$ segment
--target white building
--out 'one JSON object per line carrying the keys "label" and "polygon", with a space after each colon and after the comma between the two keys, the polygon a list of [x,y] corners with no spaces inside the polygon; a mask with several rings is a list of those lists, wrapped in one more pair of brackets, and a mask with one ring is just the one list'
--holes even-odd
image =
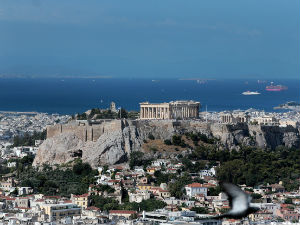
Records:
{"label": "white building", "polygon": [[200,173],[200,177],[203,178],[204,176],[208,176],[212,177],[216,175],[216,172],[215,167],[213,167],[207,170],[201,170]]}
{"label": "white building", "polygon": [[33,189],[30,187],[18,187],[18,195],[21,195],[19,196],[23,195],[27,195],[33,193]]}
{"label": "white building", "polygon": [[299,126],[299,122],[294,120],[288,119],[280,119],[279,122],[279,126],[284,127],[291,126],[295,127],[295,128]]}
{"label": "white building", "polygon": [[168,166],[166,165],[170,164],[170,160],[164,159],[156,159],[156,160],[152,162],[152,166],[156,167],[163,166]]}
{"label": "white building", "polygon": [[128,193],[129,197],[129,202],[135,202],[139,203],[143,201],[144,200],[150,199],[150,192],[147,190],[141,190],[137,191],[135,193],[131,192]]}
{"label": "white building", "polygon": [[252,118],[251,121],[252,122],[256,123],[260,125],[265,125],[274,126],[279,125],[279,121],[274,116],[270,115],[263,115],[265,116],[255,117],[257,118]]}
{"label": "white building", "polygon": [[16,167],[16,162],[15,161],[13,162],[8,162],[7,165],[8,168]]}
{"label": "white building", "polygon": [[81,214],[81,207],[78,206],[74,204],[47,204],[44,203],[40,204],[40,206],[41,210],[47,215],[48,215],[49,221],[55,221],[59,219],[67,217],[80,216]]}
{"label": "white building", "polygon": [[202,184],[198,183],[193,183],[185,186],[186,192],[189,197],[193,197],[198,194],[204,194],[206,197],[207,195],[208,188]]}

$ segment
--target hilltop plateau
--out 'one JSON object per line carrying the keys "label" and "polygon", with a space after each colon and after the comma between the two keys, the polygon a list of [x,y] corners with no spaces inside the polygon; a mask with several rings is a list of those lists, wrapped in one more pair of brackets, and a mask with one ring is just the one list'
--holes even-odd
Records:
{"label": "hilltop plateau", "polygon": [[[286,127],[253,125],[249,125],[245,123],[234,124],[207,123],[197,120],[180,120],[176,121],[166,120],[132,120],[126,119],[116,120],[99,120],[93,123],[86,121],[72,121],[64,125],[49,126],[47,129],[47,138],[40,147],[35,158],[33,165],[41,165],[46,163],[52,165],[66,163],[80,157],[84,162],[88,162],[94,167],[107,164],[109,165],[121,163],[127,161],[131,152],[138,151],[157,153],[171,157],[183,152],[193,150],[198,145],[207,144],[220,150],[231,149],[239,150],[241,146],[253,146],[265,149],[274,149],[278,146],[282,145],[288,147],[299,147],[300,142],[298,129],[291,127]],[[191,137],[187,137],[188,134],[196,134],[205,140],[195,140],[191,142]],[[178,140],[176,144],[176,136]]]}

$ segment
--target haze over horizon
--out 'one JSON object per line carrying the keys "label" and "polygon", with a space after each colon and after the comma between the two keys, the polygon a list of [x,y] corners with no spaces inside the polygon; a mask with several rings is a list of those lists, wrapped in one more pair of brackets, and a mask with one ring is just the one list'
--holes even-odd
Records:
{"label": "haze over horizon", "polygon": [[299,78],[300,69],[300,2],[296,0],[231,0],[223,1],[219,0],[187,1],[178,0],[150,1],[131,0],[127,1],[92,0],[88,1],[78,0],[69,1],[65,0],[2,0],[0,6],[0,75],[11,76],[54,76],[58,77],[69,76],[107,76],[117,78],[192,78],[196,77],[221,79],[228,78],[253,78],[260,79]]}

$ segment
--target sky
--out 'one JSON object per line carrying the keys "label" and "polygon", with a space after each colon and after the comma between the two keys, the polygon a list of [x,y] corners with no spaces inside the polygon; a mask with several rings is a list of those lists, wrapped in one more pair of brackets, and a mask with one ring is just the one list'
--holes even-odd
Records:
{"label": "sky", "polygon": [[13,0],[0,0],[0,76],[55,76],[59,77],[68,76],[101,76],[117,78],[209,78],[213,79],[224,78],[299,78],[300,70],[300,0],[156,0]]}

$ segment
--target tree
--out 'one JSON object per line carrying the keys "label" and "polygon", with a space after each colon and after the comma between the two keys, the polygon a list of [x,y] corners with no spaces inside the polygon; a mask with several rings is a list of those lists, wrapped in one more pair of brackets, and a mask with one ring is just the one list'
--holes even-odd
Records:
{"label": "tree", "polygon": [[153,140],[156,138],[154,137],[153,134],[150,133],[148,136],[148,139]]}
{"label": "tree", "polygon": [[211,196],[216,196],[220,194],[221,190],[220,186],[216,186],[215,188],[209,188],[208,191],[208,195]]}
{"label": "tree", "polygon": [[37,132],[35,131],[31,134],[27,132],[22,135],[18,135],[14,137],[13,142],[13,147],[24,146],[34,146],[36,140],[45,140],[46,138],[47,133],[45,129],[44,131],[40,132]]}
{"label": "tree", "polygon": [[182,138],[181,140],[182,137],[179,135],[173,135],[172,138],[172,144],[178,146],[180,146],[182,142]]}
{"label": "tree", "polygon": [[167,140],[164,140],[164,144],[168,145],[172,145],[172,143],[169,139],[165,139]]}
{"label": "tree", "polygon": [[78,175],[89,175],[87,174],[91,173],[92,169],[90,165],[87,163],[82,163],[82,161],[80,161],[76,163],[73,167],[73,172]]}
{"label": "tree", "polygon": [[25,186],[33,188],[34,193],[41,193],[47,195],[59,195],[63,196],[68,197],[72,194],[82,194],[87,192],[90,184],[93,184],[95,181],[95,177],[99,172],[96,170],[92,170],[89,164],[80,162],[82,161],[76,162],[72,168],[65,168],[61,169],[60,167],[53,168],[49,166],[45,166],[39,169],[33,168],[31,164],[29,165],[25,165],[25,160],[22,162],[20,159],[18,162],[17,178],[20,182],[20,186]]}
{"label": "tree", "polygon": [[144,168],[151,164],[152,159],[145,159],[144,157],[144,153],[139,151],[134,151],[130,154],[130,158],[129,163],[130,169],[132,169],[136,166],[143,166]]}
{"label": "tree", "polygon": [[87,120],[87,114],[85,112],[81,114],[77,114],[77,119],[80,120]]}
{"label": "tree", "polygon": [[285,204],[293,204],[293,202],[291,198],[286,198],[288,199],[285,199],[284,203],[285,201]]}
{"label": "tree", "polygon": [[104,192],[106,191],[108,193],[114,193],[115,191],[115,189],[108,185],[98,185],[96,188],[97,191]]}
{"label": "tree", "polygon": [[118,117],[119,116],[122,118],[128,118],[128,113],[125,109],[121,108],[118,113]]}
{"label": "tree", "polygon": [[206,208],[202,207],[194,207],[190,210],[193,211],[194,211],[198,214],[208,214],[208,210]]}
{"label": "tree", "polygon": [[172,183],[169,184],[169,189],[171,196],[173,196],[177,198],[181,198],[185,192],[184,186],[193,182],[189,174],[185,173],[180,177]]}
{"label": "tree", "polygon": [[252,199],[261,199],[262,197],[262,195],[257,193],[252,193],[251,195]]}

